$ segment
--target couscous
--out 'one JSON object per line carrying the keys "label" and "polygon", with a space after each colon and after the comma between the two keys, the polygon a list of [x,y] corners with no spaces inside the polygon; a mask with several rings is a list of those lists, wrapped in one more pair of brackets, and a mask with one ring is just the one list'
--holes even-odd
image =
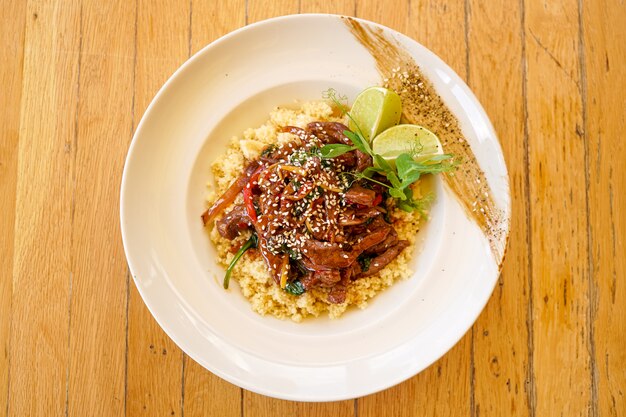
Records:
{"label": "couscous", "polygon": [[[232,267],[232,277],[238,282],[244,296],[249,300],[254,311],[262,315],[270,315],[283,319],[299,321],[307,317],[327,314],[331,318],[338,318],[351,306],[365,309],[369,300],[398,280],[405,279],[412,274],[407,264],[414,251],[421,215],[418,211],[408,212],[393,208],[393,202],[385,216],[397,234],[398,241],[403,243],[392,261],[377,273],[349,281],[339,299],[333,299],[332,289],[321,286],[314,286],[298,296],[284,290],[284,283],[278,286],[272,270],[258,249],[245,252],[242,259]],[[303,129],[313,122],[325,122],[346,123],[335,105],[328,101],[304,102],[296,108],[279,107],[272,111],[268,121],[260,127],[247,129],[242,136],[232,138],[224,155],[212,164],[213,181],[207,203],[212,204],[240,177],[242,172],[271,145],[284,146],[299,140],[298,135],[283,131],[285,126]],[[236,233],[228,240],[210,223],[210,237],[217,249],[219,263],[226,267],[230,264],[237,251],[250,237],[252,232],[245,230]],[[241,192],[230,206],[245,206]],[[414,184],[413,189],[418,193],[419,187]]]}

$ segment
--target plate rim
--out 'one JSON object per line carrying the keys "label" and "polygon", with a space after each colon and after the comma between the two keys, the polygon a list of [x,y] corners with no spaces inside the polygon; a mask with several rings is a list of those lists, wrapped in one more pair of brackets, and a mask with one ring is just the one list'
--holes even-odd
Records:
{"label": "plate rim", "polygon": [[[137,268],[129,255],[128,232],[125,228],[125,191],[128,180],[128,166],[134,155],[138,140],[146,122],[147,116],[157,104],[173,82],[199,58],[212,48],[243,32],[284,20],[309,18],[353,19],[358,22],[379,28],[395,37],[401,37],[417,44],[439,61],[456,79],[466,92],[471,97],[495,138],[494,144],[498,148],[500,155],[504,156],[499,138],[484,108],[467,84],[450,66],[437,55],[418,41],[400,32],[381,24],[364,19],[345,15],[322,13],[301,13],[270,18],[241,27],[218,38],[205,46],[191,56],[173,72],[159,89],[147,107],[135,129],[125,160],[120,187],[120,225],[124,252],[133,281],[144,303],[155,320],[167,335],[187,355],[206,369],[225,380],[247,390],[275,398],[295,401],[316,402],[335,401],[355,398],[385,390],[400,383],[425,370],[451,350],[473,326],[493,294],[502,269],[510,238],[512,211],[510,184],[510,178],[506,161],[503,165],[506,185],[506,233],[504,245],[504,254],[500,260],[493,259],[499,271],[494,278],[489,294],[469,320],[469,324],[458,337],[451,338],[440,353],[430,356],[425,365],[401,374],[396,378],[387,378],[383,384],[371,384],[377,388],[354,391],[349,395],[328,395],[323,398],[287,394],[251,384],[244,379],[223,372],[210,364],[194,352],[184,340],[174,335],[174,331],[163,317],[155,313],[155,307],[147,300],[145,289],[137,282],[136,273]],[[270,362],[265,358],[256,357],[266,362]],[[231,349],[238,349],[232,345]]]}

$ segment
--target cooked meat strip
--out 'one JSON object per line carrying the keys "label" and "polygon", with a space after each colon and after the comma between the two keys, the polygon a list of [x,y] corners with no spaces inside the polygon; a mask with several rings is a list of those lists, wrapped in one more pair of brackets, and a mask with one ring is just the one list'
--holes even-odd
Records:
{"label": "cooked meat strip", "polygon": [[303,246],[304,257],[308,258],[315,267],[316,270],[318,266],[325,266],[332,269],[348,267],[356,258],[351,252],[344,251],[340,245],[336,243],[323,242],[315,239],[307,239]]}
{"label": "cooked meat strip", "polygon": [[369,248],[383,241],[390,231],[382,228],[371,233],[356,237],[355,242],[350,250],[345,250],[341,244],[318,241],[320,240],[308,239],[304,244],[304,252],[305,256],[317,270],[317,266],[322,265],[332,269],[345,268],[349,267],[357,258],[360,254]]}
{"label": "cooked meat strip", "polygon": [[320,282],[319,275],[309,271],[309,272],[301,276],[300,277],[300,281],[305,289],[305,290],[309,290],[314,287],[318,286]]}
{"label": "cooked meat strip", "polygon": [[301,260],[300,260],[302,264],[307,270],[312,272],[317,271],[329,270],[331,268],[325,265],[321,265],[315,263],[305,256],[303,256]]}
{"label": "cooked meat strip", "polygon": [[351,142],[343,132],[350,129],[343,124],[336,122],[312,122],[307,125],[307,130],[318,138],[324,143],[340,143],[351,144]]}
{"label": "cooked meat strip", "polygon": [[246,209],[243,205],[237,205],[221,219],[216,222],[217,229],[221,236],[231,240],[238,236],[241,230],[249,229],[251,222]]}
{"label": "cooked meat strip", "polygon": [[351,280],[355,280],[358,279],[362,272],[362,270],[361,266],[359,262],[355,262],[349,269],[350,269],[350,275],[349,275]]}
{"label": "cooked meat strip", "polygon": [[[373,215],[369,218],[367,218],[368,222],[359,223],[345,228],[344,230],[351,235],[357,235],[370,232],[379,228],[384,227],[390,227],[390,224],[387,223],[380,214],[375,208],[362,209],[368,211],[366,212]],[[357,212],[355,211],[355,217]],[[373,211],[376,210],[376,213]]]}
{"label": "cooked meat strip", "polygon": [[361,228],[357,229],[351,228],[350,231],[357,234],[367,229],[372,229],[368,227],[374,219],[381,218],[381,210],[377,207],[369,207],[371,208],[355,209],[345,209],[338,220],[340,225],[346,227],[352,226],[353,227],[359,226]]}
{"label": "cooked meat strip", "polygon": [[329,303],[330,302],[334,304],[340,304],[345,302],[346,298],[347,289],[346,286],[339,283],[332,288],[328,296]]}
{"label": "cooked meat strip", "polygon": [[390,231],[385,240],[371,247],[364,252],[367,254],[381,254],[391,247],[395,245],[398,241],[398,235],[396,231],[393,227],[390,227]]}
{"label": "cooked meat strip", "polygon": [[342,270],[341,276],[341,280],[335,285],[331,289],[328,295],[328,301],[334,304],[340,304],[345,302],[347,293],[347,288],[350,282],[350,276],[348,270]]}
{"label": "cooked meat strip", "polygon": [[357,161],[357,165],[356,169],[360,172],[361,172],[370,167],[373,165],[372,157],[356,149],[355,154],[356,152]]}
{"label": "cooked meat strip", "polygon": [[377,273],[381,270],[394,259],[399,255],[402,250],[409,246],[409,242],[405,240],[399,240],[395,245],[389,248],[383,253],[371,259],[368,270],[361,273],[359,277],[364,277],[372,275]]}
{"label": "cooked meat strip", "polygon": [[338,283],[341,279],[340,271],[336,269],[333,269],[325,271],[317,271],[313,273],[320,282],[320,286],[325,287],[331,287]]}
{"label": "cooked meat strip", "polygon": [[357,208],[355,211],[355,215],[358,217],[368,219],[372,219],[372,220],[378,216],[382,213],[381,208],[377,207],[367,207],[363,208]]}
{"label": "cooked meat strip", "polygon": [[357,159],[355,151],[351,151],[341,155],[337,157],[335,157],[335,160],[348,170],[350,170],[354,169],[357,163]]}
{"label": "cooked meat strip", "polygon": [[371,207],[373,204],[376,197],[376,192],[370,189],[365,188],[357,184],[353,184],[348,190],[345,194],[345,197],[348,201],[365,206]]}
{"label": "cooked meat strip", "polygon": [[357,237],[357,241],[353,246],[353,252],[356,253],[354,257],[355,259],[362,253],[372,247],[384,241],[389,233],[391,228],[391,227],[383,228],[385,227],[381,227],[369,233],[366,233]]}

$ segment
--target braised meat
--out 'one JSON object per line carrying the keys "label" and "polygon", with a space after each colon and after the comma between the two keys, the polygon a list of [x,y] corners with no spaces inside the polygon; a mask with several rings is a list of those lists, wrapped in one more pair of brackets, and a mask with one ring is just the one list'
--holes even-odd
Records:
{"label": "braised meat", "polygon": [[369,263],[369,268],[365,271],[361,272],[360,276],[367,276],[372,275],[377,273],[381,270],[394,259],[398,256],[403,249],[409,246],[409,242],[405,240],[401,240],[386,250],[381,254],[371,259]]}
{"label": "braised meat", "polygon": [[350,202],[369,207],[373,206],[376,198],[376,192],[370,189],[363,187],[359,185],[353,185],[345,194],[345,198]]}
{"label": "braised meat", "polygon": [[231,205],[239,194],[243,194],[243,203],[235,205],[215,223],[219,234],[228,239],[234,239],[245,230],[251,230],[258,238],[257,249],[263,257],[276,284],[287,290],[292,283],[299,281],[303,289],[322,288],[328,292],[328,302],[333,303],[345,303],[350,282],[378,272],[392,261],[408,245],[408,241],[400,240],[394,226],[383,219],[387,211],[384,199],[384,186],[361,179],[356,175],[373,164],[371,157],[357,150],[350,151],[334,158],[323,158],[319,149],[327,144],[353,144],[344,132],[349,129],[341,123],[315,122],[304,127],[286,126],[282,130],[297,136],[293,141],[276,146],[268,147],[257,160],[250,162],[242,175],[218,201],[219,207],[211,207],[203,217],[206,223],[214,219],[216,213]]}
{"label": "braised meat", "polygon": [[246,209],[243,205],[237,205],[222,218],[216,222],[217,229],[221,236],[231,240],[238,236],[242,230],[248,229],[251,225],[251,220],[248,215]]}

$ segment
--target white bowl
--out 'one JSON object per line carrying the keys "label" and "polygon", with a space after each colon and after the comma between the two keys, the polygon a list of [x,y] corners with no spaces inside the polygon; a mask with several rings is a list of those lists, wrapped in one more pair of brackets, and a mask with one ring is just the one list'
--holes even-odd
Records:
{"label": "white bowl", "polygon": [[[331,86],[351,99],[365,87],[382,84],[373,59],[351,34],[338,15],[294,15],[268,20],[242,28],[212,43],[187,61],[165,84],[146,111],[136,131],[126,160],[121,189],[121,224],[125,250],[135,283],[154,318],[183,351],[210,371],[239,386],[268,396],[303,401],[332,401],[365,395],[394,385],[425,369],[453,346],[472,325],[489,298],[499,274],[499,260],[495,259],[482,232],[467,216],[451,192],[438,180],[436,186],[438,197],[426,227],[419,232],[421,242],[411,265],[416,274],[377,295],[366,309],[350,311],[340,319],[317,318],[298,323],[260,316],[253,312],[235,284],[226,292],[221,285],[224,270],[216,264],[216,254],[200,219],[205,203],[211,163],[223,152],[229,138],[264,122],[274,106],[301,100],[320,99],[322,92]],[[484,111],[463,81],[440,59],[418,43],[390,29],[368,22],[360,23],[383,28],[385,35],[396,40],[411,54],[459,120],[494,193],[496,204],[507,214],[511,212],[506,168],[496,135]]]}

